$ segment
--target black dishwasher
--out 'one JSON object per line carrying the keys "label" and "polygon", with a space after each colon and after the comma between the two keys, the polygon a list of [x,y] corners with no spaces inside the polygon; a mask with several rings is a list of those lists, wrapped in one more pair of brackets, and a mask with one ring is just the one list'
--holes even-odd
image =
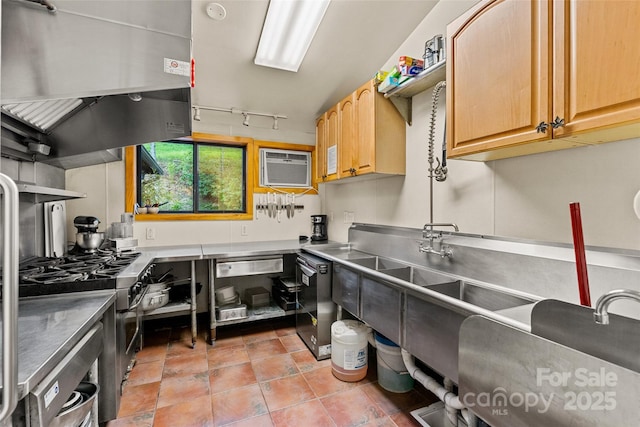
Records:
{"label": "black dishwasher", "polygon": [[297,295],[296,322],[296,332],[319,361],[331,357],[331,325],[336,319],[337,308],[331,297],[332,262],[326,260],[307,253],[302,253],[297,256],[296,271],[296,282],[300,289]]}

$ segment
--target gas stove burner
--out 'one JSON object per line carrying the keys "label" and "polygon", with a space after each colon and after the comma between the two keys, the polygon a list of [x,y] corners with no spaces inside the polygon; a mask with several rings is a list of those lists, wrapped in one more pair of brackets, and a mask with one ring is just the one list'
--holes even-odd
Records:
{"label": "gas stove burner", "polygon": [[79,254],[69,255],[66,259],[70,262],[78,262],[94,264],[104,264],[114,259],[114,256],[111,254],[102,254],[95,252],[97,253],[85,254]]}
{"label": "gas stove burner", "polygon": [[25,270],[37,268],[45,269],[49,268],[54,267],[64,262],[64,259],[60,258],[35,257],[37,258],[28,259],[20,263],[19,270]]}
{"label": "gas stove burner", "polygon": [[115,278],[117,275],[121,270],[122,269],[110,269],[106,268],[108,269],[101,269],[93,272],[89,277],[89,279],[98,279],[103,278],[108,279]]}
{"label": "gas stove burner", "polygon": [[[117,275],[139,256],[140,252],[129,252],[121,254],[109,249],[101,249],[93,253],[69,253],[64,257],[56,258],[34,257],[23,260],[20,264],[19,273],[20,297],[37,296],[70,292],[110,289],[117,289]],[[0,282],[2,271],[0,267]]]}
{"label": "gas stove burner", "polygon": [[140,254],[140,252],[120,252],[116,254],[117,259],[129,260],[130,261],[136,259]]}
{"label": "gas stove burner", "polygon": [[81,274],[90,274],[94,272],[101,267],[102,264],[85,263],[81,262],[76,262],[78,263],[73,263],[63,264],[57,267],[72,274],[80,273]]}
{"label": "gas stove burner", "polygon": [[22,278],[30,276],[41,273],[45,271],[45,267],[20,267],[19,272],[19,276],[22,281]]}
{"label": "gas stove burner", "polygon": [[81,273],[70,273],[66,271],[62,270],[52,270],[47,272],[33,275],[24,278],[24,282],[43,284],[50,284],[70,282],[82,280],[87,276]]}
{"label": "gas stove burner", "polygon": [[133,259],[117,259],[119,258],[112,260],[106,262],[106,265],[120,268],[124,267],[130,264],[132,260]]}

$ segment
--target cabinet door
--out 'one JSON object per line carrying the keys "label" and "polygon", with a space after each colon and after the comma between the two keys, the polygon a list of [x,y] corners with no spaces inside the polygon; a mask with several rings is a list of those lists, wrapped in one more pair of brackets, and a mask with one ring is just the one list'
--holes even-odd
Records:
{"label": "cabinet door", "polygon": [[339,177],[345,177],[353,175],[354,171],[353,163],[354,155],[354,148],[356,141],[356,126],[354,106],[354,95],[350,94],[338,104],[339,112],[339,139],[338,143],[339,149]]}
{"label": "cabinet door", "polygon": [[338,166],[339,155],[338,151],[339,131],[339,115],[337,105],[326,111],[326,146],[324,151],[326,156],[326,160],[325,181],[333,180],[338,178]]}
{"label": "cabinet door", "polygon": [[486,0],[447,26],[447,121],[448,156],[453,157],[483,152],[551,138],[551,132],[536,133],[536,126],[541,122],[548,122],[550,115],[549,79],[551,50],[550,41],[549,0],[522,1],[518,0]]}
{"label": "cabinet door", "polygon": [[316,135],[315,164],[314,180],[317,182],[323,182],[326,176],[327,165],[326,162],[326,112],[316,122]]}
{"label": "cabinet door", "polygon": [[566,125],[554,131],[554,137],[562,137],[582,132],[635,121],[635,136],[640,135],[640,73],[640,1],[554,1],[554,108],[553,117],[563,118]]}
{"label": "cabinet door", "polygon": [[356,170],[356,174],[363,174],[375,171],[376,139],[375,128],[376,130],[375,99],[376,92],[371,80],[358,89],[355,94],[355,113],[357,126],[354,161],[354,166]]}

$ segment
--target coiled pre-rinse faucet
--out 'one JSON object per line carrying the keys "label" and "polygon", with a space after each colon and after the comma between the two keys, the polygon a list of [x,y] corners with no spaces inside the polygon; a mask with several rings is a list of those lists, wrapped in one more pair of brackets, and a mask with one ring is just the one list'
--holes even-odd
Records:
{"label": "coiled pre-rinse faucet", "polygon": [[[433,216],[433,180],[440,182],[445,181],[447,176],[446,157],[446,137],[443,141],[443,149],[442,164],[434,155],[435,124],[439,97],[441,91],[446,85],[446,81],[440,81],[434,88],[432,96],[432,107],[430,119],[428,146],[428,154],[430,190],[429,208],[430,218],[430,222],[424,225],[423,230],[423,239],[429,240],[428,246],[421,242],[418,249],[423,253],[440,255],[443,258],[449,258],[453,256],[453,251],[447,246],[441,244],[440,251],[434,248],[434,241],[439,240],[442,236],[442,232],[435,232],[434,227],[452,227],[456,232],[460,230],[457,225],[453,223],[434,223]],[[445,120],[445,135],[446,133],[446,118]],[[434,162],[438,163],[434,168]]]}

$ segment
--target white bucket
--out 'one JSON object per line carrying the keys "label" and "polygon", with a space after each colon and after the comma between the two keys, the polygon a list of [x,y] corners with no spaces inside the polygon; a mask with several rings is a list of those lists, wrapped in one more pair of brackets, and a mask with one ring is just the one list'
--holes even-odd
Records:
{"label": "white bucket", "polygon": [[410,391],[414,386],[414,380],[407,371],[406,367],[403,360],[400,347],[385,337],[375,333],[378,383],[381,387],[391,392],[402,393]]}
{"label": "white bucket", "polygon": [[331,350],[332,372],[335,377],[343,381],[350,382],[358,381],[364,378],[367,373],[367,360],[368,342],[367,338],[368,328],[361,322],[354,320],[341,320],[333,323],[331,327]]}

